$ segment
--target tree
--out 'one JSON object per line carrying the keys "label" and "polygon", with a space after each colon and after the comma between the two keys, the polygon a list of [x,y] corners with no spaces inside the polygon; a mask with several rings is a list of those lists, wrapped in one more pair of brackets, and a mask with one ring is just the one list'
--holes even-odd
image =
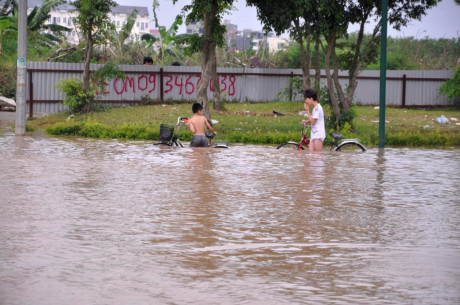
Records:
{"label": "tree", "polygon": [[14,14],[14,10],[18,8],[18,4],[17,6],[16,0],[5,0],[1,9],[0,10],[0,16],[13,16]]}
{"label": "tree", "polygon": [[13,25],[12,20],[11,22],[11,17],[7,16],[0,16],[0,55],[2,55],[2,44],[3,38],[7,36],[10,33],[16,33],[17,36],[17,30]]}
{"label": "tree", "polygon": [[[65,0],[44,0],[41,7],[34,7],[32,11],[28,14],[27,19],[28,35],[34,44],[48,47],[48,48],[60,42],[64,32],[72,31],[69,28],[55,24],[47,24],[46,22],[50,17],[50,11],[56,7],[66,2]],[[17,13],[17,0],[7,0],[0,10],[0,19],[7,20],[12,24],[7,28],[17,32],[17,21],[18,18]],[[3,26],[5,26],[5,22],[3,22]]]}
{"label": "tree", "polygon": [[[354,93],[358,85],[357,78],[360,71],[378,55],[382,18],[381,13],[381,0],[340,1],[320,0],[318,21],[324,25],[322,32],[327,41],[327,48],[325,66],[329,91],[333,108],[335,127],[345,122],[352,120],[351,109]],[[439,0],[397,0],[388,2],[388,18],[389,24],[398,30],[409,23],[411,19],[420,20],[427,10],[437,4]],[[340,45],[340,39],[347,38],[347,31],[349,24],[357,23],[359,27],[357,40],[353,43],[347,40],[348,45]],[[345,60],[345,68],[349,74],[347,87],[345,91],[339,81],[339,60]],[[376,24],[371,35],[364,36],[365,25],[372,19]],[[345,46],[349,49],[339,57],[337,49]],[[332,58],[332,75],[330,62]]]}
{"label": "tree", "polygon": [[157,14],[157,11],[159,7],[159,3],[158,0],[154,0],[153,5],[153,12],[155,25],[160,33],[160,37],[156,38],[150,34],[143,34],[141,39],[147,42],[147,46],[150,48],[157,42],[159,42],[159,49],[156,55],[153,59],[156,63],[160,65],[164,65],[166,61],[166,55],[169,54],[176,58],[181,59],[181,52],[179,52],[178,46],[182,46],[187,44],[190,36],[189,34],[183,34],[177,35],[180,26],[183,22],[182,16],[178,15],[172,25],[168,29],[164,26],[159,25]]}
{"label": "tree", "polygon": [[183,8],[183,13],[189,12],[186,18],[186,23],[203,20],[204,24],[203,34],[200,37],[197,33],[191,37],[189,51],[194,52],[201,50],[201,60],[202,72],[201,79],[197,89],[197,101],[203,105],[204,110],[203,112],[207,119],[211,122],[211,115],[208,101],[207,92],[209,82],[212,76],[213,83],[214,99],[215,107],[221,107],[220,102],[220,92],[217,71],[216,46],[222,47],[225,43],[224,36],[226,29],[222,22],[223,15],[231,6],[234,0],[193,0],[191,5],[188,5]]}
{"label": "tree", "polygon": [[117,58],[123,58],[123,46],[125,42],[129,37],[135,24],[138,12],[135,8],[128,17],[126,21],[119,32],[118,33],[115,29],[111,34],[111,39],[112,41],[115,45],[116,51],[111,49],[109,50],[113,53],[111,54]]}
{"label": "tree", "polygon": [[85,65],[83,75],[83,83],[86,94],[90,92],[90,72],[89,69],[94,45],[102,44],[109,40],[110,34],[115,28],[109,17],[109,13],[111,12],[111,8],[118,5],[114,0],[77,0],[70,3],[77,9],[78,15],[73,20],[74,23],[81,32],[86,44],[85,55]]}
{"label": "tree", "polygon": [[314,40],[316,53],[315,60],[315,67],[317,71],[315,79],[316,79],[315,86],[317,90],[319,89],[320,67],[319,54],[320,32],[314,28],[318,2],[317,0],[288,0],[282,1],[260,0],[247,0],[247,5],[256,7],[259,20],[264,24],[264,30],[269,31],[273,30],[279,35],[288,30],[291,36],[298,42],[300,49],[300,62],[303,75],[304,89],[311,88],[311,79],[310,70],[312,65],[311,54],[311,41]]}
{"label": "tree", "polygon": [[[324,64],[326,72],[327,84],[333,108],[333,120],[336,126],[345,121],[351,121],[351,107],[353,100],[353,96],[357,86],[357,76],[363,67],[375,59],[378,54],[381,24],[381,0],[318,0],[314,1],[304,0],[275,1],[263,0],[247,0],[248,4],[257,7],[258,17],[264,24],[265,29],[274,29],[278,34],[288,29],[292,35],[300,44],[302,57],[301,61],[304,77],[304,84],[306,88],[310,87],[309,79],[310,59],[310,40],[315,39],[315,65],[318,77],[320,61],[318,49],[320,45],[320,37],[324,38],[326,45],[321,44],[325,54]],[[437,4],[440,0],[389,0],[388,16],[389,24],[398,30],[412,19],[419,20],[425,14],[426,10]],[[339,71],[341,67],[349,71],[349,76],[346,91],[339,81]],[[355,41],[348,40],[348,26],[355,23],[360,26]],[[375,21],[376,25],[370,35],[364,36],[365,25],[371,21]],[[303,48],[305,37],[306,49]],[[340,65],[341,61],[346,65]]]}
{"label": "tree", "polygon": [[460,63],[456,68],[454,74],[451,79],[450,79],[441,85],[439,89],[439,92],[444,95],[450,100],[448,101],[454,102],[455,99],[460,97]]}

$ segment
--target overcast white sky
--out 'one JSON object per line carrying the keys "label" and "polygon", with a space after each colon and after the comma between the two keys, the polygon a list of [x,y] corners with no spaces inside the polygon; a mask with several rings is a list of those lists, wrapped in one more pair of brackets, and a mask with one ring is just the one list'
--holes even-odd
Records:
{"label": "overcast white sky", "polygon": [[[460,6],[455,4],[453,0],[444,0],[434,8],[428,11],[427,15],[423,17],[421,22],[417,21],[412,21],[410,25],[403,29],[399,32],[388,27],[388,36],[394,37],[413,37],[421,39],[427,36],[431,38],[455,38],[460,37]],[[232,24],[237,24],[239,30],[247,29],[258,30],[262,29],[262,24],[258,21],[255,8],[251,7],[246,7],[246,0],[237,0],[235,3],[236,10],[231,13],[226,19],[230,20]],[[171,0],[160,0],[160,6],[158,12],[159,24],[168,27],[173,23],[175,17],[180,11],[183,6],[191,3],[191,0],[179,0],[174,6]],[[153,20],[152,8],[153,0],[115,0],[121,5],[143,6],[148,7],[150,14]],[[185,26],[178,30],[180,34],[185,32]],[[155,27],[152,22],[151,27]],[[372,30],[369,28],[368,33]]]}

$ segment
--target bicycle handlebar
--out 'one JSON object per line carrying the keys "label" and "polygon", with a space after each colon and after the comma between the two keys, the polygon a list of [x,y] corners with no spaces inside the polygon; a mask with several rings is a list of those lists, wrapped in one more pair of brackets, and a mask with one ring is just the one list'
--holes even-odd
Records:
{"label": "bicycle handlebar", "polygon": [[186,117],[180,116],[179,118],[178,116],[177,124],[180,124],[182,120],[183,121],[185,122],[190,118]]}

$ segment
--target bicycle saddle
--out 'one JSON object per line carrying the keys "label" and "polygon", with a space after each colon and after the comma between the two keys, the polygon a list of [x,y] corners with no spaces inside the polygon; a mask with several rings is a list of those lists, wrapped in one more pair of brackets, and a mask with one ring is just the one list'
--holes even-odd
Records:
{"label": "bicycle saddle", "polygon": [[331,132],[329,135],[333,138],[337,140],[341,139],[342,138],[342,134],[338,133]]}
{"label": "bicycle saddle", "polygon": [[206,137],[210,139],[214,138],[215,134],[213,133],[205,133]]}

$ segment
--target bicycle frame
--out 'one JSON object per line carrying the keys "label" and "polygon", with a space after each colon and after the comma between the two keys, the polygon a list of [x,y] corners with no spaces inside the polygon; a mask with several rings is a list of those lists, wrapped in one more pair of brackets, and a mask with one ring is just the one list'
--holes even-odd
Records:
{"label": "bicycle frame", "polygon": [[[334,139],[331,141],[329,150],[340,151],[344,149],[348,149],[352,148],[359,149],[364,152],[367,149],[360,143],[359,139],[342,139],[342,135],[338,133],[332,133],[328,134]],[[308,136],[307,137],[307,132],[310,126],[309,124],[305,124],[301,123],[303,126],[302,132],[302,136],[299,142],[289,141],[278,146],[277,149],[284,147],[296,147],[297,151],[298,150],[306,149],[302,146],[304,145],[309,149],[310,140]]]}
{"label": "bicycle frame", "polygon": [[310,140],[308,136],[307,135],[308,127],[309,129],[310,125],[299,122],[299,123],[303,125],[302,134],[302,136],[299,142],[289,141],[285,143],[278,147],[278,149],[283,145],[289,144],[290,145],[295,145],[297,146],[297,150],[299,150],[303,149],[302,145],[305,145],[308,149],[310,142]]}
{"label": "bicycle frame", "polygon": [[[173,135],[171,138],[168,142],[162,142],[153,144],[156,145],[162,145],[173,146],[174,144],[183,148],[184,147],[179,138],[178,139],[178,134],[181,126],[186,124],[188,122],[189,118],[188,117],[184,117],[180,116],[182,117],[178,117],[176,125],[174,130]],[[212,139],[214,138],[214,134],[212,133],[207,133],[206,136],[208,140],[208,144],[210,148],[212,145]],[[228,148],[228,143],[226,143],[220,142],[222,143],[217,143],[212,147],[219,148]]]}
{"label": "bicycle frame", "polygon": [[310,140],[308,136],[307,137],[307,133],[309,125],[305,124],[303,124],[304,126],[302,132],[302,137],[300,141],[299,140],[299,145],[297,149],[297,150],[301,150],[302,145],[305,145],[308,149],[310,142]]}
{"label": "bicycle frame", "polygon": [[181,142],[178,137],[178,135],[181,125],[186,124],[187,120],[188,122],[188,117],[184,117],[180,116],[182,117],[178,117],[176,125],[174,129],[173,135],[169,141],[164,141],[157,143],[153,144],[156,145],[162,145],[173,146],[174,144],[177,146],[183,147],[182,143]]}
{"label": "bicycle frame", "polygon": [[171,143],[171,147],[174,142],[175,145],[176,143],[176,146],[179,146],[184,147],[178,137],[178,134],[181,126],[184,125],[185,125],[189,118],[188,117],[184,117],[180,116],[182,117],[178,117],[176,125],[175,132],[171,140],[173,143]]}

